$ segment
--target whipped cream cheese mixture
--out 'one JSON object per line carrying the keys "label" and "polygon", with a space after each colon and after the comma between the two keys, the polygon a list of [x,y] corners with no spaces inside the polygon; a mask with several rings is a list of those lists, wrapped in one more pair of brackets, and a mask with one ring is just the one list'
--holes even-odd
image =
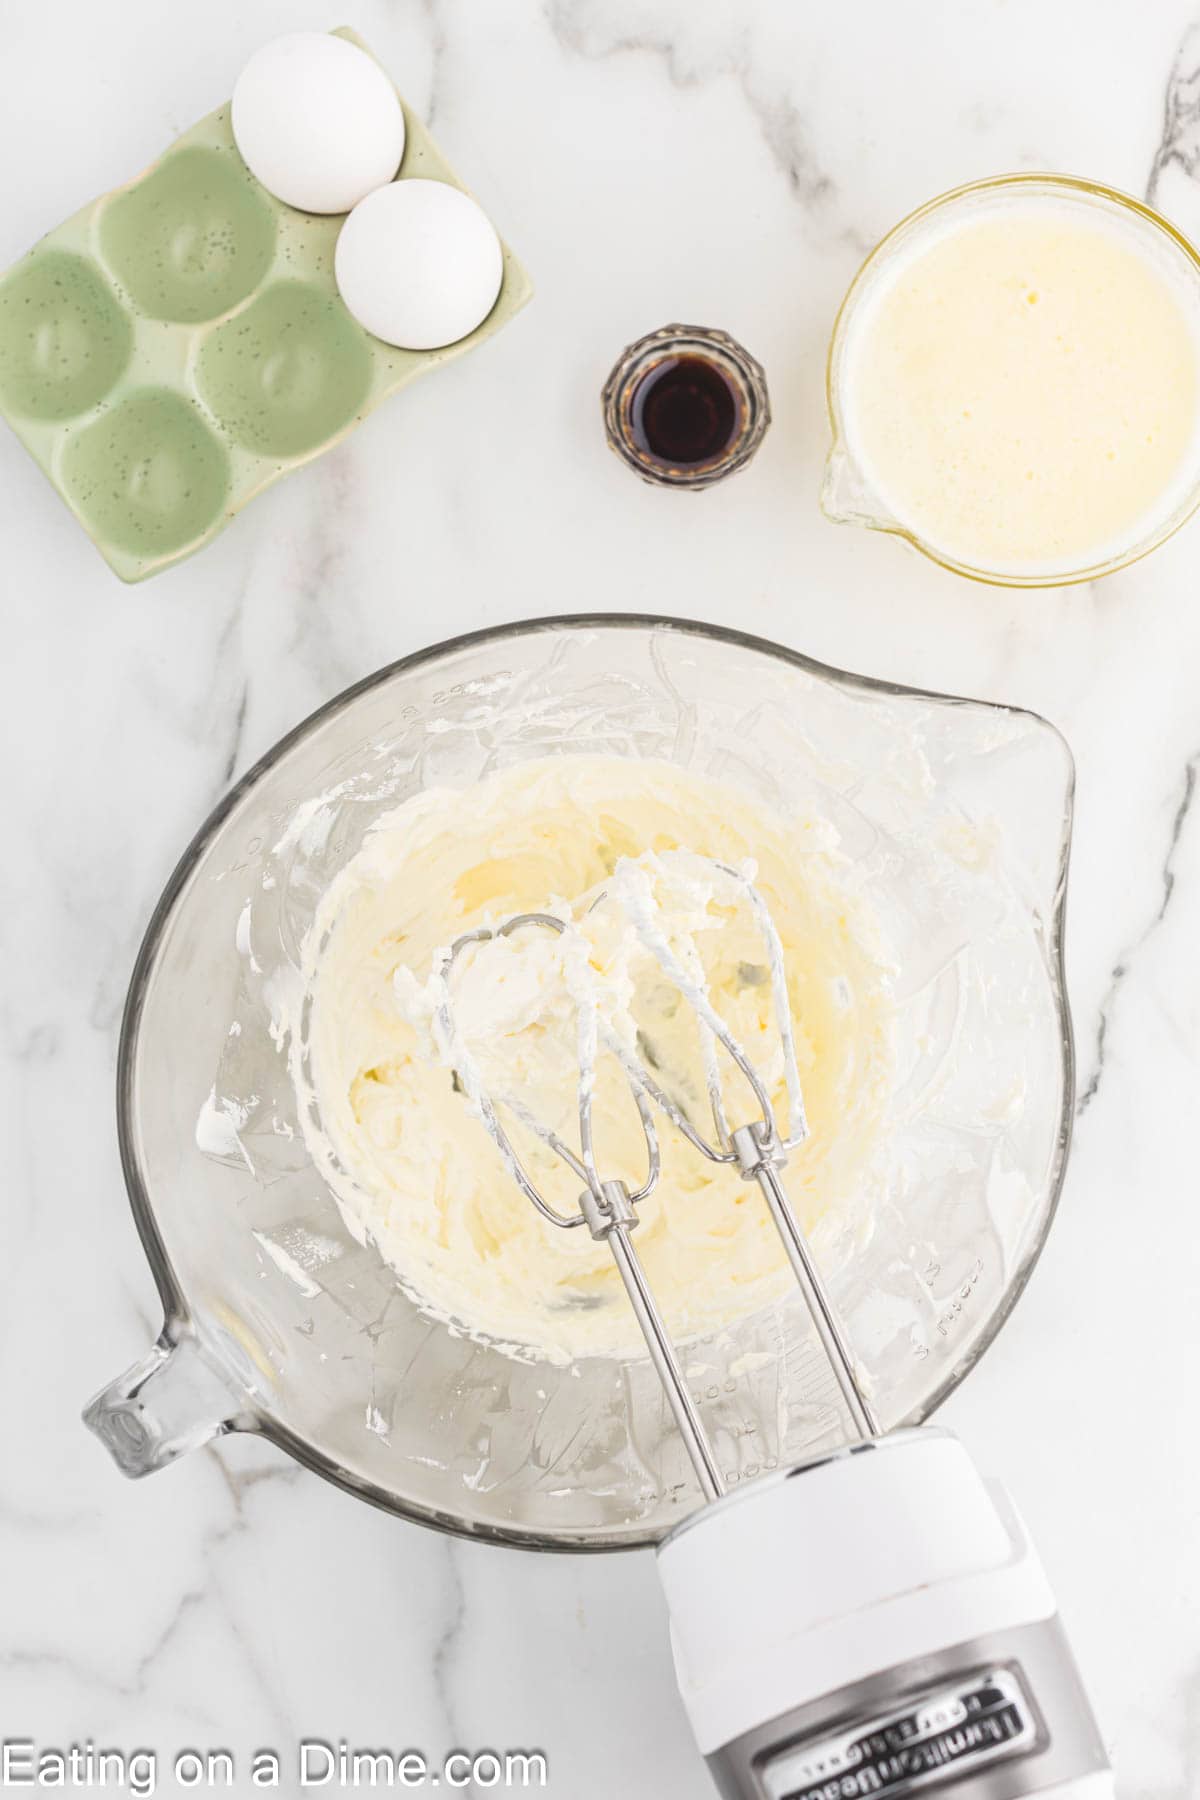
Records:
{"label": "whipped cream cheese mixture", "polygon": [[[887,970],[870,917],[850,892],[831,827],[819,818],[770,815],[739,790],[662,763],[564,755],[499,771],[467,791],[427,790],[382,817],[324,895],[303,953],[309,1022],[291,1057],[310,1149],[356,1235],[371,1238],[409,1292],[434,1315],[515,1348],[560,1360],[633,1351],[641,1343],[608,1247],[586,1231],[552,1227],[520,1191],[479,1115],[478,1088],[490,1094],[522,1163],[547,1199],[566,1215],[578,1212],[578,1181],[524,1121],[532,1113],[576,1148],[580,1049],[591,1079],[599,1174],[640,1186],[647,1158],[640,1122],[616,1056],[589,1048],[598,1022],[646,1060],[657,1080],[711,1138],[701,1032],[648,946],[647,930],[658,930],[687,963],[771,1089],[781,1132],[807,1120],[808,1137],[787,1163],[788,1192],[806,1229],[860,1201],[880,1134],[890,1079],[892,1010]],[[792,1277],[757,1187],[703,1158],[661,1117],[662,1180],[642,1206],[635,1241],[672,1332],[681,1338],[723,1326],[780,1296]],[[722,876],[700,859],[715,859],[752,878],[774,918],[789,989],[802,1096],[789,1081],[773,1008],[772,960],[743,879]],[[449,970],[455,1042],[444,1031],[446,949],[460,934],[525,911],[549,911],[572,927],[562,935],[536,925],[469,947]],[[728,1114],[734,1127],[755,1116],[750,1090],[722,1056]]]}

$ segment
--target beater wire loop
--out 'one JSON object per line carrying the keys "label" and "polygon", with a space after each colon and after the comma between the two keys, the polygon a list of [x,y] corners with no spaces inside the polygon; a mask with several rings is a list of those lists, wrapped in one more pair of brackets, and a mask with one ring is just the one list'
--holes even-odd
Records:
{"label": "beater wire loop", "polygon": [[[689,936],[682,945],[673,944],[662,926],[650,871],[639,863],[624,863],[612,887],[600,895],[589,910],[594,911],[610,896],[618,903],[642,946],[678,995],[693,1009],[699,1029],[706,1085],[716,1141],[708,1140],[643,1062],[634,1059],[638,1080],[685,1138],[712,1163],[737,1163],[720,1074],[718,1047],[723,1050],[749,1085],[760,1118],[765,1153],[780,1156],[799,1146],[809,1134],[799,1077],[783,947],[765,899],[747,875],[724,862],[694,858],[719,875],[749,907],[766,952],[771,985],[773,1016],[782,1051],[789,1117],[788,1133],[779,1133],[771,1096],[750,1058],[713,1005],[703,964],[693,939]],[[666,871],[660,858],[658,871]]]}
{"label": "beater wire loop", "polygon": [[476,1061],[457,1028],[450,999],[449,978],[454,961],[471,945],[508,937],[523,927],[540,927],[564,935],[568,928],[563,920],[550,913],[530,912],[512,916],[496,928],[480,927],[457,938],[442,963],[443,997],[435,1013],[435,1037],[442,1052],[455,1069],[464,1090],[499,1149],[512,1177],[543,1218],[561,1228],[574,1228],[588,1223],[584,1211],[566,1215],[545,1198],[525,1167],[499,1117],[498,1107],[503,1106],[523,1127],[552,1150],[596,1200],[602,1202],[604,1181],[597,1169],[593,1124],[594,1075],[600,1048],[613,1053],[628,1078],[641,1125],[646,1151],[646,1175],[640,1186],[628,1195],[634,1205],[653,1192],[661,1172],[661,1154],[654,1116],[639,1068],[624,1053],[616,1033],[600,1019],[597,1007],[585,997],[578,1005],[580,1072],[578,1084],[579,1154],[519,1097],[510,1093],[493,1095],[485,1084]]}

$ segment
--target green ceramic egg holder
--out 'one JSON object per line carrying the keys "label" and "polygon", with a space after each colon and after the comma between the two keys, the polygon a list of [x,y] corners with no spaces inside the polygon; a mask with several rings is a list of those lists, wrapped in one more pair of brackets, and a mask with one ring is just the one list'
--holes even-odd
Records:
{"label": "green ceramic egg holder", "polygon": [[[277,201],[252,177],[234,146],[227,104],[185,133],[165,156],[135,181],[98,199],[48,235],[0,281],[0,410],[122,580],[137,581],[203,547],[258,492],[337,442],[388,396],[431,367],[466,352],[502,327],[531,296],[530,279],[505,245],[503,286],[490,316],[469,336],[439,351],[410,352],[394,348],[361,330],[338,298],[333,275],[334,247],[344,216],[305,215]],[[406,146],[400,174],[460,184],[423,127],[405,104]]]}

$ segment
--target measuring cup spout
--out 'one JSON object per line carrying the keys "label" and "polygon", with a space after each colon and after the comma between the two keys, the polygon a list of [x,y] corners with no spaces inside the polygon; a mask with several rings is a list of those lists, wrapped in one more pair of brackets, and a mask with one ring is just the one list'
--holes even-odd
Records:
{"label": "measuring cup spout", "polygon": [[821,509],[830,522],[856,525],[885,531],[895,529],[896,523],[885,511],[878,499],[868,488],[857,465],[841,442],[835,442],[826,461],[820,498]]}
{"label": "measuring cup spout", "polygon": [[236,1428],[245,1403],[193,1334],[168,1325],[150,1352],[97,1394],[83,1412],[83,1421],[107,1447],[123,1474],[132,1478],[152,1473],[216,1437]]}

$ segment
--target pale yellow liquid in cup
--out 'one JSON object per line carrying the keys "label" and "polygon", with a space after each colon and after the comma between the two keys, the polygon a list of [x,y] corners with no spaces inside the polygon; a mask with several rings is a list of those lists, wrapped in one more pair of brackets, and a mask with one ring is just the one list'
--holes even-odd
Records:
{"label": "pale yellow liquid in cup", "polygon": [[946,560],[997,573],[1082,569],[1125,554],[1182,505],[1197,475],[1198,379],[1195,303],[1159,262],[1121,230],[1068,203],[1032,203],[937,230],[864,296],[848,337],[842,376],[849,447],[869,486],[899,523]]}

